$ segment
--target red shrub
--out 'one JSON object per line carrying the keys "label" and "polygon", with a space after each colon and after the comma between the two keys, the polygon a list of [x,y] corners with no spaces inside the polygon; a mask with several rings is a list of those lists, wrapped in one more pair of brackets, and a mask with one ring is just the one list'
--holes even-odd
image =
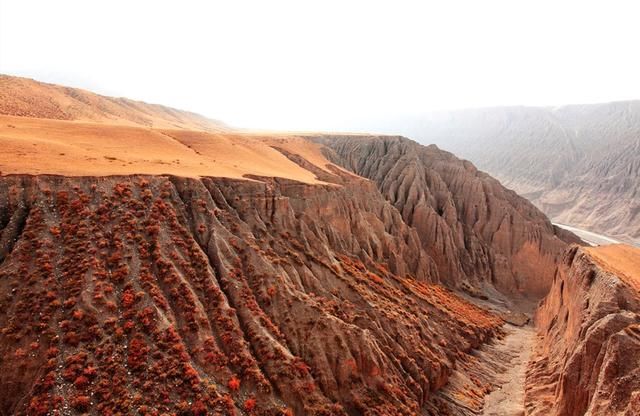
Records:
{"label": "red shrub", "polygon": [[37,397],[33,397],[29,405],[28,412],[30,415],[43,416],[50,415],[49,402],[41,399]]}
{"label": "red shrub", "polygon": [[131,342],[129,346],[129,353],[127,361],[128,365],[133,369],[138,369],[144,367],[147,359],[147,353],[149,352],[149,348],[146,345],[143,340],[138,338],[134,338]]}
{"label": "red shrub", "polygon": [[88,385],[89,381],[87,377],[83,376],[78,376],[74,381],[75,388],[82,389]]}
{"label": "red shrub", "polygon": [[131,191],[128,185],[123,183],[119,183],[114,186],[114,193],[115,193],[119,196],[123,197],[124,196],[129,196],[131,195]]}
{"label": "red shrub", "polygon": [[83,373],[86,377],[91,378],[95,377],[97,375],[97,371],[95,367],[88,367],[84,369]]}
{"label": "red shrub", "polygon": [[228,387],[231,391],[235,391],[239,390],[240,386],[240,381],[237,377],[233,376],[228,382]]}
{"label": "red shrub", "polygon": [[196,400],[191,407],[191,411],[194,415],[195,416],[204,416],[208,414],[208,413],[207,409],[205,405],[201,400]]}
{"label": "red shrub", "polygon": [[122,298],[122,302],[123,306],[128,308],[129,307],[135,302],[135,297],[132,291],[128,290],[123,293]]}
{"label": "red shrub", "polygon": [[198,377],[198,373],[191,365],[187,364],[185,364],[184,369],[184,377],[190,380],[199,378]]}
{"label": "red shrub", "polygon": [[254,410],[256,406],[256,399],[252,397],[244,401],[244,409],[248,412],[250,412]]}
{"label": "red shrub", "polygon": [[68,192],[64,191],[61,191],[57,192],[56,196],[59,204],[66,204],[68,201]]}
{"label": "red shrub", "polygon": [[295,371],[301,376],[303,376],[309,372],[310,368],[305,362],[300,359],[296,359],[294,362],[293,366]]}
{"label": "red shrub", "polygon": [[77,346],[79,343],[79,338],[76,332],[75,331],[71,331],[64,335],[63,340],[66,343],[72,346]]}

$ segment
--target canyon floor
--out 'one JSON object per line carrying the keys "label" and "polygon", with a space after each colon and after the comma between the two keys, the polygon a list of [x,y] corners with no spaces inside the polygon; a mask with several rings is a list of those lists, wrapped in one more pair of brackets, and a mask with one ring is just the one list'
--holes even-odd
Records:
{"label": "canyon floor", "polygon": [[504,355],[506,360],[495,365],[504,367],[504,372],[499,375],[496,388],[486,396],[482,414],[486,416],[517,416],[525,414],[524,400],[526,373],[530,355],[535,338],[535,329],[530,324],[520,327],[506,324],[507,336],[496,346]]}
{"label": "canyon floor", "polygon": [[[600,351],[599,355],[604,355],[610,341],[606,338],[627,325],[631,325],[618,333],[617,337],[629,337],[629,341],[633,346],[625,346],[620,353],[629,355],[630,365],[613,371],[609,366],[609,373],[601,373],[599,383],[609,384],[605,390],[620,389],[638,399],[640,384],[633,353],[640,348],[640,318],[638,314],[640,303],[640,249],[624,244],[605,244],[576,250],[581,251],[583,257],[572,261],[570,269],[561,269],[560,273],[566,273],[566,284],[571,285],[588,275],[592,281],[588,283],[590,294],[570,301],[577,306],[569,313],[581,323],[581,337],[595,337],[595,341],[589,340],[591,347]],[[543,306],[538,312],[537,325],[530,323],[520,326],[505,324],[504,329],[506,334],[503,338],[484,345],[476,353],[481,362],[478,366],[492,368],[495,372],[493,389],[485,396],[481,414],[487,416],[512,416],[546,414],[556,414],[558,408],[562,409],[562,401],[555,396],[559,392],[540,383],[537,374],[541,360],[559,360],[559,357],[547,355],[559,353],[563,347],[568,355],[571,351],[570,342],[576,342],[571,330],[562,331],[552,341],[545,331],[547,321],[564,315],[564,311],[545,314]],[[575,415],[592,415],[609,414],[634,415],[640,413],[640,403],[628,404],[619,398],[624,393],[617,393],[620,409],[615,411],[597,401],[576,404]],[[614,315],[627,313],[632,310],[629,322],[607,330],[606,335],[594,335],[594,327],[600,324],[597,317],[610,318]],[[597,368],[604,365],[598,362],[593,354],[586,354],[580,351],[584,347],[578,342],[578,356],[582,362],[583,371],[604,371]],[[578,396],[583,396],[588,387],[578,385],[588,381],[578,378],[573,385],[564,387],[578,392]],[[556,367],[553,371],[558,372],[563,378],[570,376],[570,370]],[[546,304],[558,303],[553,291],[545,300]],[[541,355],[540,348],[550,342],[556,342],[554,346],[547,346],[550,350]],[[636,371],[633,376],[621,376],[625,371]],[[621,305],[615,308],[610,304],[612,300]],[[620,366],[616,360],[608,365]],[[565,283],[560,279],[560,287],[564,288]],[[556,377],[547,375],[545,381]],[[497,309],[504,311],[504,306],[499,305]],[[480,303],[486,308],[488,303]]]}
{"label": "canyon floor", "polygon": [[595,232],[563,224],[554,223],[554,225],[573,233],[580,237],[583,241],[593,246],[605,245],[614,244],[619,244],[623,242],[602,234],[599,234]]}

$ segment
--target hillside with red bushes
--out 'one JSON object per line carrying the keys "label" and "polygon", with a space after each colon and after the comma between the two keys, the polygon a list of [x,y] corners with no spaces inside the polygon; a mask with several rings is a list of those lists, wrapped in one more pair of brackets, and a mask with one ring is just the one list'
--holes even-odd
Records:
{"label": "hillside with red bushes", "polygon": [[[384,251],[417,250],[405,242],[413,233],[381,198],[355,211],[347,190],[315,189],[292,182],[267,180],[253,183],[216,179],[203,180],[143,176],[71,179],[48,176],[10,176],[0,182],[3,245],[0,272],[2,356],[0,384],[4,387],[0,407],[3,414],[49,414],[53,411],[104,414],[128,413],[229,414],[414,414],[430,400],[431,392],[443,386],[457,359],[499,332],[502,320],[470,304],[440,286],[429,283],[428,274],[421,280],[398,272],[420,266],[389,267],[383,259]],[[312,219],[330,192],[336,208],[359,216],[360,235],[338,225],[330,210]],[[376,232],[378,220],[366,213],[386,209],[394,220],[395,236]],[[379,240],[380,247],[361,258],[352,255],[363,242]],[[317,219],[326,225],[320,230]]]}
{"label": "hillside with red bushes", "polygon": [[0,154],[0,415],[278,415],[468,415],[480,412],[486,395],[498,389],[508,365],[493,365],[515,355],[501,351],[514,332],[505,320],[523,325],[528,319],[522,311],[545,295],[554,282],[555,267],[572,236],[557,230],[537,208],[470,164],[446,152],[399,137],[354,135],[341,136],[213,131],[187,124],[124,122],[111,106],[97,105],[104,97],[81,100],[102,118],[54,115],[52,108],[65,109],[60,91],[77,99],[88,93],[44,84],[25,91],[24,80],[5,77],[0,98],[0,138],[4,150]]}

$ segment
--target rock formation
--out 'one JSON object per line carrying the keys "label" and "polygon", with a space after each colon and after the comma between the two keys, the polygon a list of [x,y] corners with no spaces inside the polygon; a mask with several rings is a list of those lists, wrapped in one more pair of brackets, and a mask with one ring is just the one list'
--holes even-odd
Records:
{"label": "rock formation", "polygon": [[[401,212],[405,222],[417,230],[424,248],[435,261],[438,267],[440,281],[451,286],[465,288],[480,288],[483,292],[494,287],[513,296],[543,296],[549,289],[557,258],[565,246],[546,217],[528,201],[501,186],[499,182],[477,169],[471,164],[433,146],[425,147],[402,137],[348,137],[322,136],[314,139],[332,150],[328,155],[334,162],[376,183],[381,193]],[[563,234],[558,234],[564,238],[571,238]]]}
{"label": "rock formation", "polygon": [[[272,416],[311,415],[476,415],[483,411],[521,411],[523,400],[508,409],[502,407],[509,393],[525,399],[531,414],[632,414],[638,407],[638,365],[624,357],[638,357],[638,261],[630,248],[567,249],[567,243],[579,241],[572,234],[555,228],[536,207],[469,163],[433,146],[425,147],[402,137],[308,135],[207,131],[211,126],[200,118],[141,104],[123,114],[113,107],[129,102],[3,76],[0,99],[0,125],[0,327],[0,416],[66,414],[114,415],[121,414],[204,416],[208,414]],[[528,351],[521,351],[534,336],[523,310],[545,295],[536,319],[540,333],[525,382],[517,383],[527,367]],[[512,388],[497,392],[508,381]]]}
{"label": "rock formation", "polygon": [[538,309],[536,320],[539,337],[527,377],[526,407],[530,415],[599,415],[637,415],[640,407],[640,298],[640,249],[622,246],[610,246],[586,249],[573,246],[565,255],[549,293]]}
{"label": "rock formation", "polygon": [[374,131],[402,134],[425,144],[433,143],[470,161],[499,180],[506,186],[529,199],[555,222],[593,231],[633,243],[640,244],[640,119],[640,100],[610,103],[553,107],[501,107],[437,113],[395,121],[381,125]]}

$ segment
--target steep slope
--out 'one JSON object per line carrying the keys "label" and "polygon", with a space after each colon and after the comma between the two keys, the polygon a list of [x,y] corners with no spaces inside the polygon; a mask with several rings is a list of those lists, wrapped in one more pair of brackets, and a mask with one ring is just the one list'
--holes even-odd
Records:
{"label": "steep slope", "polygon": [[640,249],[622,245],[613,245],[594,248],[583,248],[573,247],[566,253],[550,292],[537,312],[536,321],[539,337],[527,378],[526,406],[530,415],[636,415],[640,406],[640,364],[637,359],[640,353]]}
{"label": "steep slope", "polygon": [[402,137],[347,137],[321,136],[313,139],[333,150],[327,154],[334,162],[375,182],[383,195],[401,212],[406,223],[417,229],[424,248],[437,264],[441,282],[457,287],[468,288],[475,287],[490,294],[493,287],[507,294],[536,298],[543,296],[549,289],[555,268],[555,263],[566,244],[558,237],[548,219],[529,202],[501,186],[498,181],[479,171],[471,164],[433,146],[425,147]]}
{"label": "steep slope", "polygon": [[640,242],[640,173],[638,165],[640,158],[640,101],[630,101],[588,105],[573,105],[553,108],[507,107],[467,110],[433,114],[387,123],[381,131],[386,131],[405,134],[423,143],[436,143],[441,147],[469,160],[498,179],[506,186],[528,198],[555,221],[601,233],[631,242]]}
{"label": "steep slope", "polygon": [[222,123],[200,115],[155,104],[150,104],[123,98],[106,97],[85,90],[44,83],[29,79],[0,74],[0,114],[5,115],[114,124],[143,127],[170,129],[185,129],[211,131],[224,131],[229,129]]}
{"label": "steep slope", "polygon": [[445,382],[457,359],[499,331],[501,320],[473,306],[431,282],[429,260],[421,251],[417,234],[368,182],[360,179],[340,187],[303,184],[285,180],[252,181],[210,178],[196,179],[155,176],[67,178],[44,176],[7,176],[0,180],[2,247],[0,271],[0,356],[1,414],[47,414],[57,409],[66,413],[143,412],[175,412],[200,415],[216,410],[225,414],[415,414]]}
{"label": "steep slope", "polygon": [[[599,231],[605,232],[627,241],[640,244],[640,133],[635,139],[619,145],[613,145],[599,156],[584,161],[581,168],[563,181],[561,185],[542,194],[535,202],[556,221],[563,224],[572,224],[581,228],[593,228]],[[597,228],[591,225],[597,223]]]}

